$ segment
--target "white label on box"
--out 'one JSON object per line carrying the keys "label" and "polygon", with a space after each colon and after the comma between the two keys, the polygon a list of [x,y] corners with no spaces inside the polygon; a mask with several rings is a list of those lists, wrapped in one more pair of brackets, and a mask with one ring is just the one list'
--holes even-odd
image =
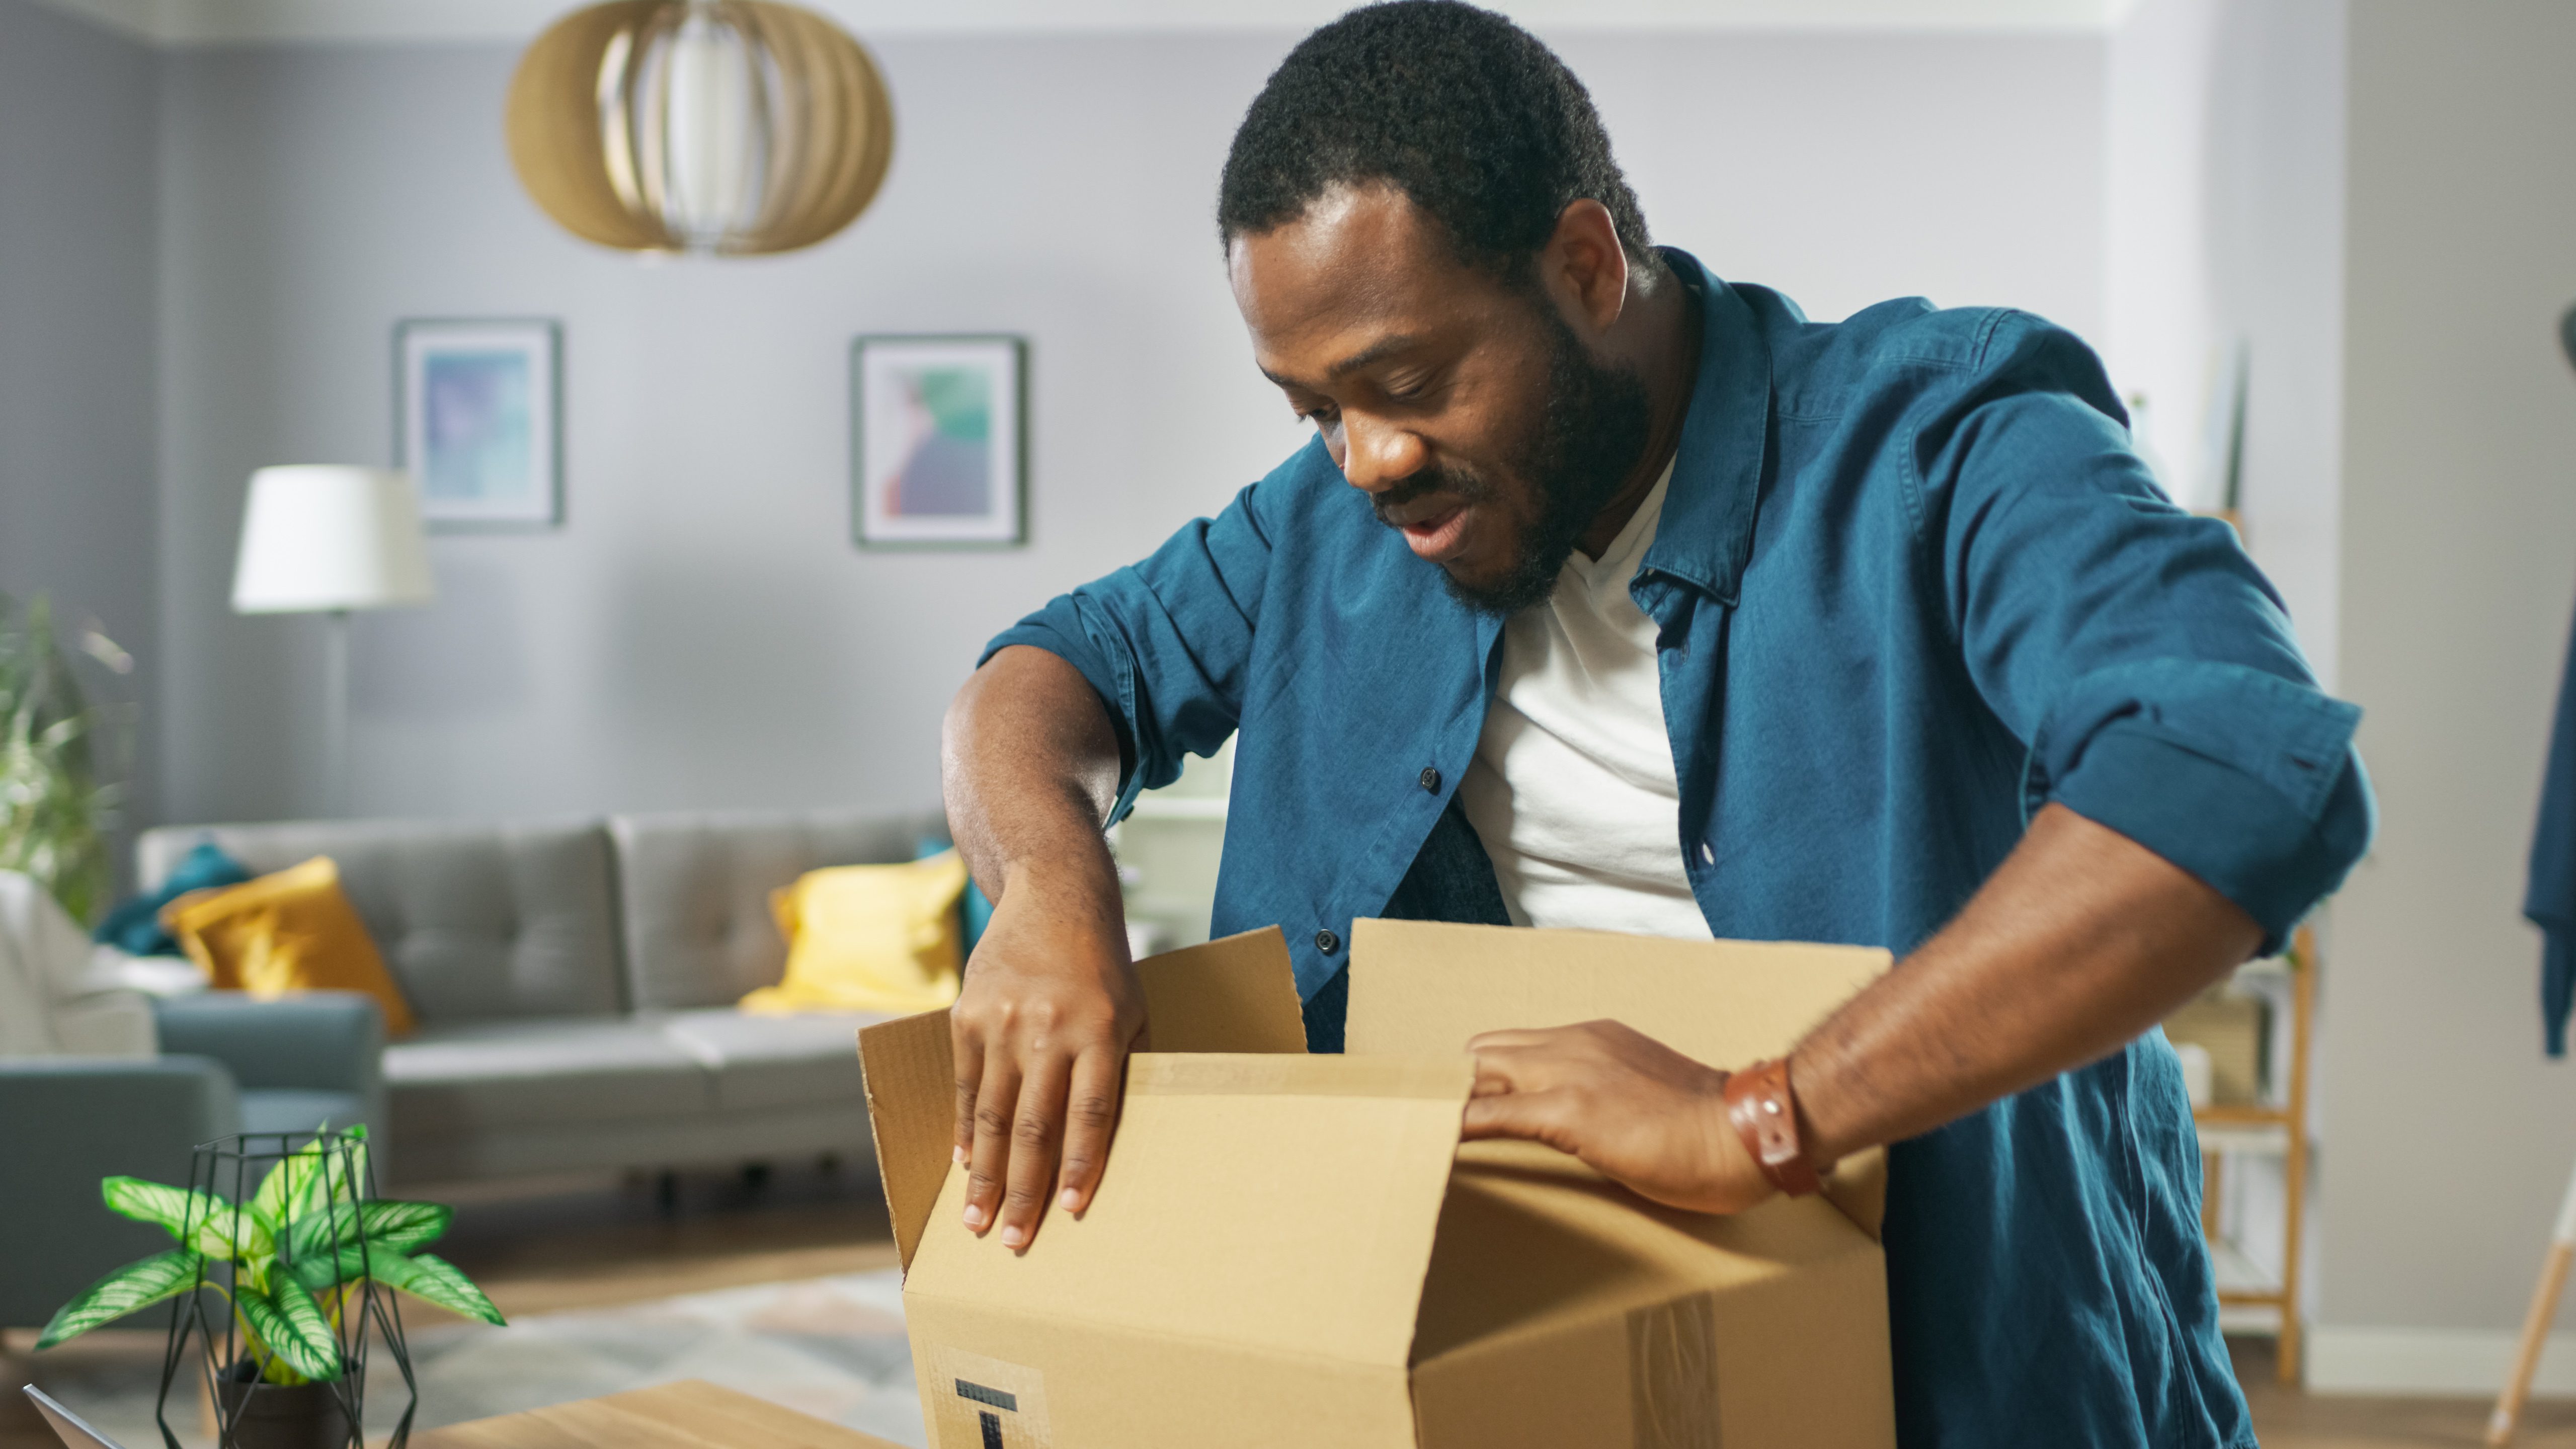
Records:
{"label": "white label on box", "polygon": [[1052,1449],[1041,1373],[1035,1370],[940,1345],[928,1345],[927,1361],[917,1366],[925,1414],[936,1449]]}

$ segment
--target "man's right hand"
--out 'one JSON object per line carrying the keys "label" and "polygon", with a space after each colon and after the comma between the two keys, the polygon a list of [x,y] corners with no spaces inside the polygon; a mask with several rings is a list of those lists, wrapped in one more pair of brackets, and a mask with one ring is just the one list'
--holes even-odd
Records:
{"label": "man's right hand", "polygon": [[1127,947],[1120,885],[1101,828],[1120,787],[1121,746],[1101,699],[1073,666],[1043,649],[1017,645],[1000,650],[969,679],[950,708],[942,738],[946,810],[961,851],[997,907],[970,963],[951,1019],[958,1103],[955,1126],[956,1161],[969,1167],[964,1222],[980,1236],[999,1226],[1006,1247],[1026,1249],[1050,1201],[1076,1214],[1087,1209],[1100,1177],[1117,1116],[1125,1055],[1143,1046],[1147,1013]]}
{"label": "man's right hand", "polygon": [[965,1225],[982,1236],[998,1224],[1003,1245],[1024,1251],[1049,1203],[1077,1215],[1089,1207],[1116,1124],[1125,1056],[1145,1043],[1146,1012],[1114,897],[1104,914],[1097,901],[1050,899],[1049,883],[1025,873],[1006,892],[980,942],[951,1017],[957,1089],[956,1155],[968,1168]]}

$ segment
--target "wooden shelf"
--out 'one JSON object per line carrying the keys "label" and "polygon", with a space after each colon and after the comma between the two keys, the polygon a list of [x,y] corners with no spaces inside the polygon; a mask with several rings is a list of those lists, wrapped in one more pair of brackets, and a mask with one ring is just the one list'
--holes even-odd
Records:
{"label": "wooden shelf", "polygon": [[2286,1126],[2292,1120],[2288,1109],[2247,1105],[2214,1105],[2194,1109],[2195,1122],[2202,1127],[2228,1128]]}
{"label": "wooden shelf", "polygon": [[2276,1371],[2283,1384],[2299,1383],[2302,1365],[2299,1279],[2309,1143],[2307,1089],[2318,961],[2312,928],[2301,927],[2286,957],[2248,964],[2242,975],[2288,980],[2291,1042],[2281,1105],[2221,1104],[2194,1109],[2204,1162],[2204,1236],[2210,1240],[2214,1268],[2252,1268],[2219,1234],[2218,1199],[2225,1157],[2232,1155],[2272,1156],[2282,1159],[2284,1196],[2283,1270],[2277,1283],[2265,1283],[2253,1271],[2221,1272],[2220,1304],[2226,1308],[2268,1308],[2278,1313]]}

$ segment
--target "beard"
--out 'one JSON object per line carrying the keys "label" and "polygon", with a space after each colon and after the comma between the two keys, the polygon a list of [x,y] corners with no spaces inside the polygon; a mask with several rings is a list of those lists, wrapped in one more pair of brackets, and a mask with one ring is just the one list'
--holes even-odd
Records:
{"label": "beard", "polygon": [[[1549,350],[1546,398],[1527,442],[1509,457],[1509,465],[1535,492],[1538,508],[1514,539],[1513,559],[1499,579],[1473,584],[1442,570],[1450,595],[1476,611],[1506,619],[1547,601],[1580,538],[1637,466],[1651,428],[1651,400],[1643,379],[1632,369],[1595,362],[1566,321],[1543,296],[1534,301]],[[1379,520],[1393,526],[1388,511],[1429,495],[1446,493],[1469,505],[1491,502],[1501,494],[1496,482],[1470,469],[1448,466],[1427,469],[1373,499]]]}

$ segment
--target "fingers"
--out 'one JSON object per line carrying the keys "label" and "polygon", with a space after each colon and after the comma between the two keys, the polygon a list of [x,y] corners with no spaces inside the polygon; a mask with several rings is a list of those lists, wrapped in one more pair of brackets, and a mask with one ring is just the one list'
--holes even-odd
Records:
{"label": "fingers", "polygon": [[1568,1093],[1553,1092],[1505,1094],[1475,1097],[1466,1104],[1461,1134],[1464,1139],[1515,1138],[1535,1140],[1569,1153],[1576,1152],[1576,1103]]}
{"label": "fingers", "polygon": [[1560,1040],[1576,1028],[1553,1028],[1549,1029],[1510,1029],[1485,1032],[1470,1039],[1466,1046],[1471,1053],[1480,1053],[1490,1050],[1537,1047]]}
{"label": "fingers", "polygon": [[1546,1090],[1589,1064],[1581,1042],[1564,1032],[1513,1032],[1486,1033],[1470,1042],[1474,1074],[1473,1095],[1481,1097],[1515,1092],[1528,1093]]}
{"label": "fingers", "polygon": [[991,1228],[997,1217],[1009,1163],[1010,1136],[1016,1117],[1021,1084],[1019,1066],[1008,1054],[987,1053],[973,1107],[964,1224],[980,1236]]}
{"label": "fingers", "polygon": [[975,1111],[984,1065],[984,1052],[980,1035],[972,1034],[962,1021],[952,1017],[952,1047],[957,1098],[954,1126],[953,1161],[961,1165],[968,1163],[973,1143]]}
{"label": "fingers", "polygon": [[1117,1120],[1122,1059],[1116,1051],[1096,1049],[1083,1054],[1073,1065],[1065,1111],[1066,1126],[1057,1206],[1076,1214],[1088,1210]]}
{"label": "fingers", "polygon": [[1007,1177],[999,1209],[1000,1238],[1004,1246],[1021,1251],[1032,1240],[1056,1175],[1058,1147],[1062,1134],[1070,1064],[1060,1056],[1051,1055],[1028,1062],[1009,1127]]}

